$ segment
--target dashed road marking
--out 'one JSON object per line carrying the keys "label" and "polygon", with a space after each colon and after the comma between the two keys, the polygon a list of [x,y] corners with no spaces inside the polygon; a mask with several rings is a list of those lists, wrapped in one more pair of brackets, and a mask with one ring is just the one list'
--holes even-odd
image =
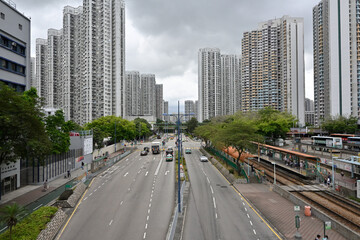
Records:
{"label": "dashed road marking", "polygon": [[149,220],[149,216],[147,216],[147,222]]}
{"label": "dashed road marking", "polygon": [[247,212],[247,208],[245,208],[246,213]]}
{"label": "dashed road marking", "polygon": [[210,181],[208,177],[207,176],[207,180],[210,185]]}
{"label": "dashed road marking", "polygon": [[88,197],[87,197],[83,199],[85,200],[83,201],[86,201]]}
{"label": "dashed road marking", "polygon": [[256,236],[256,232],[254,228],[253,231]]}
{"label": "dashed road marking", "polygon": [[252,221],[250,221],[251,227],[253,225]]}
{"label": "dashed road marking", "polygon": [[214,196],[213,198],[213,202],[215,210],[216,208],[216,204]]}
{"label": "dashed road marking", "polygon": [[250,218],[249,214],[247,214],[247,217]]}
{"label": "dashed road marking", "polygon": [[90,196],[94,193],[90,193],[89,196]]}
{"label": "dashed road marking", "polygon": [[148,174],[148,170],[145,174],[146,177]]}
{"label": "dashed road marking", "polygon": [[124,204],[123,203],[123,201],[121,201],[120,205]]}
{"label": "dashed road marking", "polygon": [[213,195],[214,193],[212,186],[210,184],[210,188]]}
{"label": "dashed road marking", "polygon": [[143,238],[144,240],[146,237],[146,233],[145,231]]}
{"label": "dashed road marking", "polygon": [[150,209],[148,209],[148,215],[150,213]]}
{"label": "dashed road marking", "polygon": [[113,220],[111,220],[109,224],[109,226],[112,224]]}
{"label": "dashed road marking", "polygon": [[148,225],[146,222],[145,229],[147,229]]}
{"label": "dashed road marking", "polygon": [[125,177],[129,174],[127,173],[129,172],[125,173],[124,177]]}

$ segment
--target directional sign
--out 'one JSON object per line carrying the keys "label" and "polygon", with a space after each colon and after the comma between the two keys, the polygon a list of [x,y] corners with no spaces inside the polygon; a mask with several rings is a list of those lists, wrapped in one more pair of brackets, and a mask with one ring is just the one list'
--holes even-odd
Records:
{"label": "directional sign", "polygon": [[295,212],[299,212],[300,210],[300,206],[294,206],[294,210]]}
{"label": "directional sign", "polygon": [[325,224],[325,228],[326,230],[330,230],[331,228],[331,221],[326,221]]}

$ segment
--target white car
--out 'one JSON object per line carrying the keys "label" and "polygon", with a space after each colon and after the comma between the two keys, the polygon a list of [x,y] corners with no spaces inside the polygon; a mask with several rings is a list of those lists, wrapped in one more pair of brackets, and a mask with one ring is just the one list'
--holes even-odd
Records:
{"label": "white car", "polygon": [[207,157],[203,155],[203,156],[200,157],[200,161],[203,162],[207,162],[208,160],[208,158]]}

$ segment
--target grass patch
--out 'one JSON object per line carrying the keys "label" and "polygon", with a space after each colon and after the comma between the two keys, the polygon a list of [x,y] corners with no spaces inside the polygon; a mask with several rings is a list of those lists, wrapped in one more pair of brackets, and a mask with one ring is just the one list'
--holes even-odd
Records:
{"label": "grass patch", "polygon": [[349,198],[360,203],[360,199],[352,196],[349,197]]}
{"label": "grass patch", "polygon": [[[50,221],[57,211],[58,209],[55,207],[46,206],[38,209],[25,218],[13,228],[12,233],[12,240],[35,240],[38,236],[42,230],[46,228],[46,224]],[[0,240],[6,240],[10,239],[9,233],[9,229],[4,232],[4,233],[0,235]]]}
{"label": "grass patch", "polygon": [[[185,178],[181,178],[181,181],[184,181],[184,179],[187,181],[189,181],[188,174],[188,172],[185,159],[184,156],[181,156],[181,159],[180,164],[184,165],[183,166],[184,171],[185,175]],[[178,152],[176,151],[174,152],[175,156],[175,169],[176,181],[178,181]]]}

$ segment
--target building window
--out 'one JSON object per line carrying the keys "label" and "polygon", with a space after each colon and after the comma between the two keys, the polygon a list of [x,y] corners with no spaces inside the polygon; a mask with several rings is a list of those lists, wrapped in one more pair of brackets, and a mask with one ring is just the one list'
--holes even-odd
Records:
{"label": "building window", "polygon": [[25,56],[26,48],[27,47],[23,46],[15,41],[12,40],[0,34],[0,47],[3,47],[8,49],[20,55]]}
{"label": "building window", "polygon": [[1,12],[0,15],[1,19],[5,19],[5,14]]}
{"label": "building window", "polygon": [[1,69],[17,74],[24,76],[26,76],[25,73],[25,69],[26,67],[24,66],[11,61],[0,57],[0,69]]}
{"label": "building window", "polygon": [[18,26],[21,31],[22,29],[22,25],[20,23]]}

